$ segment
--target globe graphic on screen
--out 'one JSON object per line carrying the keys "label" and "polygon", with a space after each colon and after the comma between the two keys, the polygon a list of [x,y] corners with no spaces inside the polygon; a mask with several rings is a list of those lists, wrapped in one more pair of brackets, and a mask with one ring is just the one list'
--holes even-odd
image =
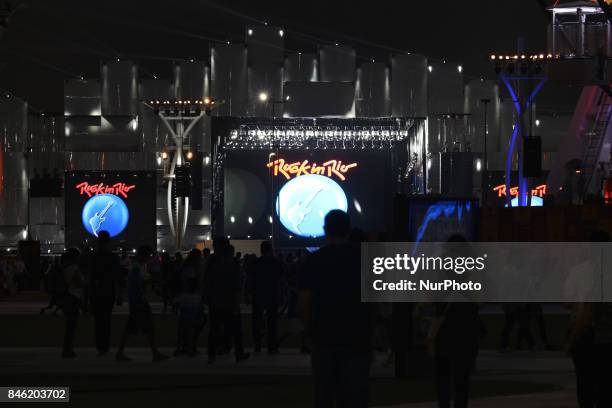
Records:
{"label": "globe graphic on screen", "polygon": [[100,231],[106,231],[113,237],[121,233],[127,226],[129,219],[129,212],[127,206],[123,200],[117,196],[112,194],[101,194],[91,197],[85,204],[82,211],[82,224],[89,234],[97,237]]}
{"label": "globe graphic on screen", "polygon": [[348,203],[345,193],[338,183],[328,177],[317,175],[301,175],[287,182],[279,191],[276,203],[276,213],[284,227],[296,236],[317,238],[324,235],[324,218],[329,211],[336,209],[347,211]]}

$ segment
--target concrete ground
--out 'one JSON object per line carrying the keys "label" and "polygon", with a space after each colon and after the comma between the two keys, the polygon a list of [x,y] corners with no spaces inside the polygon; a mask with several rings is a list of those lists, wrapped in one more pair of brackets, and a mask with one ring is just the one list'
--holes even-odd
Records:
{"label": "concrete ground", "polygon": [[[253,402],[255,406],[280,407],[311,407],[312,390],[309,357],[294,350],[285,350],[279,355],[255,354],[247,361],[236,364],[231,356],[220,357],[214,365],[208,365],[205,356],[172,358],[162,362],[152,362],[149,351],[143,348],[128,349],[127,354],[134,359],[129,362],[116,362],[111,356],[97,357],[94,348],[79,349],[77,359],[61,360],[57,348],[0,348],[0,385],[71,385],[73,406],[96,407],[125,401],[139,402],[144,406],[168,406],[169,402],[184,403],[200,399],[210,407],[236,407]],[[567,408],[576,406],[573,388],[573,373],[570,361],[562,355],[552,352],[501,354],[494,351],[483,351],[479,357],[477,371],[473,379],[473,407]],[[376,407],[411,408],[435,407],[433,384],[430,370],[401,380],[395,379],[385,354],[377,354],[371,372],[371,404]],[[168,354],[172,349],[162,349]]]}
{"label": "concrete ground", "polygon": [[[196,406],[231,408],[248,406],[272,408],[312,407],[312,385],[309,356],[298,352],[296,335],[284,342],[280,355],[254,354],[249,360],[236,364],[231,356],[221,356],[214,365],[208,365],[203,340],[201,344],[203,354],[192,358],[180,357],[153,363],[143,338],[133,338],[126,353],[134,360],[127,362],[116,362],[112,356],[98,357],[93,347],[91,316],[81,316],[77,338],[77,359],[61,360],[59,347],[64,323],[61,315],[39,315],[38,310],[45,304],[44,299],[36,298],[0,302],[0,386],[19,385],[59,386],[68,384],[71,388],[71,406],[83,406],[89,408],[130,405],[151,407]],[[493,306],[485,309],[483,317],[491,334],[479,356],[472,384],[471,408],[576,408],[573,367],[569,358],[559,351],[518,351],[507,355],[495,351],[502,317],[500,308]],[[432,363],[423,352],[416,352],[410,359],[408,379],[394,378],[393,365],[387,353],[377,353],[372,367],[370,386],[370,406],[380,408],[436,408]],[[153,302],[153,310],[161,348],[164,353],[171,354],[176,337],[176,315],[161,313],[161,303]],[[565,328],[566,312],[556,307],[548,307],[547,320],[552,339],[559,343]],[[112,343],[116,344],[127,315],[126,305],[114,310]],[[250,309],[246,305],[243,309],[243,323],[247,347],[250,352]],[[284,320],[281,324],[281,334],[290,327]]]}

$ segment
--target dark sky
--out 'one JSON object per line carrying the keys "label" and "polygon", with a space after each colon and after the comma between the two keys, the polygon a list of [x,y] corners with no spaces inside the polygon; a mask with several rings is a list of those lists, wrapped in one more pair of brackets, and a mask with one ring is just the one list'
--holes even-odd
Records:
{"label": "dark sky", "polygon": [[6,62],[0,74],[0,88],[27,99],[35,108],[57,112],[62,110],[62,79],[80,75],[98,77],[100,61],[118,56],[137,61],[141,67],[141,76],[170,77],[172,59],[207,58],[209,39],[239,41],[244,39],[246,24],[264,21],[285,28],[286,46],[290,50],[314,51],[316,42],[339,42],[355,46],[360,57],[386,58],[394,50],[409,51],[463,65],[467,75],[475,77],[494,77],[486,56],[492,52],[515,52],[518,37],[525,37],[527,51],[544,51],[547,18],[536,0],[481,0],[449,1],[379,0],[375,1],[321,0],[300,1],[260,0],[219,0],[213,1],[191,0],[104,0],[23,0],[23,5],[11,17],[8,28],[0,42],[0,60]]}

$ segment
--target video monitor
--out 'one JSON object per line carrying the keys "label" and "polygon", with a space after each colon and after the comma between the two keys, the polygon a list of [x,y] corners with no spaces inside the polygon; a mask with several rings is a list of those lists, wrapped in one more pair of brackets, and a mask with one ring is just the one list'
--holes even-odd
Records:
{"label": "video monitor", "polygon": [[87,245],[93,243],[101,231],[106,231],[110,234],[113,246],[131,250],[143,245],[148,245],[155,248],[156,240],[156,180],[154,172],[140,171],[80,171],[66,173],[65,191],[66,203],[66,247]]}
{"label": "video monitor", "polygon": [[234,238],[249,238],[268,239],[275,233],[275,242],[289,246],[319,246],[324,240],[323,224],[325,215],[333,209],[340,209],[350,214],[352,226],[367,232],[385,231],[389,217],[391,202],[391,173],[389,151],[328,149],[312,150],[286,150],[271,154],[267,151],[237,150],[227,152],[224,171],[224,234]]}
{"label": "video monitor", "polygon": [[461,235],[469,241],[475,240],[478,215],[478,199],[461,199],[438,197],[431,197],[422,196],[408,198],[408,225],[405,225],[408,240],[412,242],[444,242],[454,235]]}

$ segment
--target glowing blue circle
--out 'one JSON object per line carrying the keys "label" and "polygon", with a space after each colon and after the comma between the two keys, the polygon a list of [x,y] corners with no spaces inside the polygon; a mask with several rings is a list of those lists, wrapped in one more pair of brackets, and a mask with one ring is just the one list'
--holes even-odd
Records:
{"label": "glowing blue circle", "polygon": [[[536,207],[543,206],[543,199],[540,197],[536,196],[532,196],[531,199],[531,205],[529,206]],[[511,200],[511,206],[513,207],[517,207],[518,205],[518,197],[516,197]],[[505,207],[509,206],[506,203]]]}
{"label": "glowing blue circle", "polygon": [[116,195],[110,194],[101,194],[91,197],[85,204],[82,211],[82,222],[84,227],[90,235],[98,236],[98,232],[105,230],[113,237],[121,233],[127,226],[129,219],[129,211],[124,201]]}
{"label": "glowing blue circle", "polygon": [[348,207],[348,201],[345,193],[338,183],[328,177],[317,175],[303,175],[295,178],[286,183],[279,191],[276,202],[276,212],[283,226],[296,236],[317,238],[324,235],[323,223],[325,215],[330,211],[336,209],[347,211]]}

